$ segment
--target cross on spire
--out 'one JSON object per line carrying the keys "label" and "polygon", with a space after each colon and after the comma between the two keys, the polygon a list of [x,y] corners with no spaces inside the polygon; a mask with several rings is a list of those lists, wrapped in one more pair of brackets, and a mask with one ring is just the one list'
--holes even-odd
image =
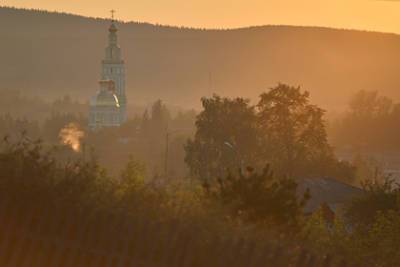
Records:
{"label": "cross on spire", "polygon": [[113,22],[114,20],[114,16],[116,11],[114,10],[109,11],[111,12],[111,16]]}

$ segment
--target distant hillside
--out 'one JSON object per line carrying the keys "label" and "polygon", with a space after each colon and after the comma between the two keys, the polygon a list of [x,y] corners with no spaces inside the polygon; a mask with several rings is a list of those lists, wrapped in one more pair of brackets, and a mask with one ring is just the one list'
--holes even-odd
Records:
{"label": "distant hillside", "polygon": [[[276,85],[279,81],[302,86],[311,91],[316,102],[330,108],[339,108],[345,104],[352,92],[362,89],[374,89],[400,100],[400,35],[321,28],[281,26],[268,26],[231,30],[197,30],[133,23],[124,23],[119,25],[120,42],[126,62],[128,75],[127,82],[130,101],[142,104],[160,98],[172,104],[186,106],[198,106],[200,97],[214,93],[226,95],[239,95],[255,98],[263,89]],[[108,21],[63,14],[5,8],[0,8],[0,88],[15,89],[52,98],[61,96],[67,93],[85,100],[97,90],[101,60],[107,39]]]}

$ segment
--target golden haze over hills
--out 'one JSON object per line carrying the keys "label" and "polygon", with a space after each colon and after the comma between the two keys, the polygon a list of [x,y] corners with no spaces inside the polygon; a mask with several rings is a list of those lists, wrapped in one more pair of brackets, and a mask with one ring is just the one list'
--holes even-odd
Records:
{"label": "golden haze over hills", "polygon": [[[199,30],[157,26],[149,24],[126,23],[118,25],[120,41],[127,67],[127,91],[132,103],[147,103],[159,98],[169,103],[188,107],[199,106],[199,98],[214,93],[255,98],[265,89],[281,82],[297,85],[311,91],[314,100],[326,108],[340,108],[346,104],[350,95],[361,89],[377,90],[396,99],[400,98],[398,71],[400,67],[400,36],[391,34],[309,27],[271,26],[256,27],[233,30]],[[107,39],[109,21],[62,14],[0,8],[0,23],[13,26],[0,28],[1,39],[0,50],[4,51],[0,68],[1,87],[52,97],[58,97],[68,93],[85,101],[96,91],[100,62]]]}

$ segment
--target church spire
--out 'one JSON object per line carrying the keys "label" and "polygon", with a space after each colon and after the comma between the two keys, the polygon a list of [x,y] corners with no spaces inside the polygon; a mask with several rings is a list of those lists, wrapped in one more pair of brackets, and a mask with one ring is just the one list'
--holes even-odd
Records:
{"label": "church spire", "polygon": [[[105,50],[105,57],[102,61],[102,66],[100,86],[100,90],[96,96],[91,102],[89,124],[91,128],[112,127],[119,126],[127,120],[127,101],[125,91],[125,70],[120,48],[118,44],[117,31],[115,16],[115,11],[111,9],[111,24],[109,28],[108,39],[108,44]],[[110,91],[111,84],[112,86]]]}
{"label": "church spire", "polygon": [[117,11],[113,10],[112,10],[110,11],[111,15],[111,24],[109,30],[110,33],[115,32],[119,31],[118,30],[116,26],[115,25],[115,12]]}
{"label": "church spire", "polygon": [[111,21],[114,23],[115,22],[114,17],[116,11],[114,10],[109,11],[111,12]]}
{"label": "church spire", "polygon": [[115,24],[115,10],[111,10],[111,24],[109,28],[109,35],[108,39],[109,39],[107,48],[106,49],[106,55],[105,60],[115,62],[119,62],[122,60],[121,57],[121,53],[120,49],[118,45],[118,37],[117,35],[118,29]]}

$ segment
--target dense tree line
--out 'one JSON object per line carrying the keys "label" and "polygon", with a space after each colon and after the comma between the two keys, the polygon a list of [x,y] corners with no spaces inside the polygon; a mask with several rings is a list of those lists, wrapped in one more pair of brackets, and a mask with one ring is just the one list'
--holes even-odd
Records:
{"label": "dense tree line", "polygon": [[[1,133],[12,132],[2,140],[0,151],[0,199],[11,199],[14,206],[29,209],[53,209],[75,214],[123,214],[133,221],[139,218],[162,224],[177,222],[207,238],[223,235],[229,238],[233,236],[249,238],[257,242],[265,239],[295,247],[299,245],[316,252],[343,256],[348,262],[366,266],[393,266],[400,261],[396,248],[400,245],[398,232],[400,208],[399,203],[400,193],[394,182],[365,175],[364,194],[348,203],[343,210],[336,210],[334,220],[326,217],[324,207],[309,217],[304,215],[303,208],[311,196],[308,192],[301,196],[297,194],[298,178],[328,176],[347,181],[354,175],[355,167],[337,160],[329,143],[322,109],[310,103],[309,94],[296,87],[280,84],[260,96],[260,101],[255,105],[242,98],[229,99],[217,96],[202,99],[203,109],[198,115],[193,111],[172,113],[162,101],[157,101],[141,116],[137,116],[118,129],[104,129],[88,133],[81,141],[88,147],[80,153],[73,153],[67,146],[54,148],[50,145],[59,143],[59,129],[72,121],[83,127],[86,123],[83,117],[66,112],[52,114],[40,123],[24,119],[15,119],[10,115],[0,116]],[[362,127],[369,139],[377,132],[366,130],[380,121],[382,127],[394,127],[392,123],[382,124],[383,118],[395,118],[396,105],[374,93],[361,92],[353,102],[346,127]],[[195,179],[166,179],[180,176],[175,171],[184,168],[184,156]],[[165,147],[170,134],[169,161],[165,162]],[[118,163],[118,168],[111,172],[109,166]],[[169,164],[169,173],[164,174],[165,163]],[[66,98],[56,105],[71,102]],[[43,135],[44,141],[32,141]],[[61,157],[60,153],[74,156]],[[103,161],[108,170],[101,167]],[[354,137],[351,142],[360,140]],[[194,131],[194,136],[187,140]]]}
{"label": "dense tree line", "polygon": [[335,157],[332,149],[328,142],[323,115],[325,111],[309,102],[309,92],[302,92],[300,88],[281,84],[262,94],[257,105],[251,105],[249,100],[241,98],[230,99],[217,96],[202,99],[203,111],[197,116],[196,125],[197,130],[194,138],[188,141],[186,145],[186,160],[193,174],[202,179],[208,179],[220,176],[228,169],[250,166],[261,169],[266,163],[270,163],[275,172],[282,176],[288,176],[293,178],[320,177],[330,176],[345,181],[351,181],[354,176],[354,170],[348,163],[339,161]]}
{"label": "dense tree line", "polygon": [[[185,140],[194,132],[194,120],[196,113],[192,110],[179,110],[172,113],[161,100],[156,101],[145,110],[142,116],[132,115],[129,121],[117,129],[104,129],[96,131],[89,131],[86,115],[89,109],[88,103],[81,103],[73,99],[68,95],[53,101],[44,101],[38,98],[23,95],[18,91],[1,90],[0,96],[0,136],[6,136],[11,141],[17,141],[23,135],[33,140],[40,139],[44,141],[45,146],[59,145],[63,143],[60,136],[60,131],[72,123],[82,133],[82,138],[77,142],[81,144],[81,154],[74,153],[67,145],[57,151],[59,159],[80,158],[93,151],[97,156],[99,161],[112,173],[119,173],[131,156],[145,164],[147,171],[147,176],[165,176],[165,165],[167,160],[169,177],[183,177],[187,175],[187,169],[184,162],[184,151],[183,147]],[[166,137],[169,133],[169,148],[166,156]]]}
{"label": "dense tree line", "polygon": [[[46,211],[49,218],[76,214],[75,222],[87,222],[92,214],[104,214],[105,218],[111,218],[122,215],[132,223],[143,221],[161,225],[166,224],[185,226],[187,230],[196,233],[205,244],[215,236],[230,238],[239,237],[259,242],[267,240],[285,246],[290,250],[300,245],[304,248],[323,254],[339,255],[349,263],[354,263],[363,266],[395,266],[399,260],[397,250],[399,243],[398,227],[399,217],[399,191],[390,184],[366,184],[366,194],[355,200],[346,208],[347,213],[337,217],[333,223],[325,218],[322,212],[318,212],[310,217],[305,217],[302,212],[302,207],[309,197],[298,198],[295,193],[297,186],[295,180],[274,175],[270,168],[266,168],[261,173],[249,168],[217,179],[218,183],[205,185],[192,184],[182,181],[169,181],[160,186],[155,180],[145,180],[145,167],[140,163],[132,159],[118,176],[110,177],[94,158],[67,162],[58,162],[50,151],[40,142],[22,138],[18,143],[10,143],[7,139],[1,143],[0,156],[0,195],[1,203],[7,203],[13,207],[27,211]],[[58,238],[66,236],[64,232],[58,232],[45,229],[41,231],[42,238],[56,234]],[[343,266],[336,259],[337,266]],[[107,236],[111,240],[116,236]]]}
{"label": "dense tree line", "polygon": [[[222,212],[226,205],[217,198],[207,198],[205,192],[186,183],[170,181],[160,186],[156,180],[152,181],[145,179],[144,165],[132,159],[123,169],[120,174],[113,177],[109,176],[94,158],[67,162],[60,162],[55,159],[52,151],[45,148],[40,141],[32,141],[23,137],[18,143],[10,143],[6,140],[1,143],[0,150],[0,205],[8,204],[8,209],[22,211],[27,214],[15,213],[7,213],[7,221],[14,221],[16,226],[23,226],[24,222],[19,220],[30,214],[40,214],[40,220],[46,221],[48,225],[63,218],[70,218],[72,214],[76,229],[82,229],[87,223],[91,222],[90,228],[98,230],[98,224],[116,223],[114,218],[123,218],[124,225],[133,226],[128,232],[141,231],[136,226],[146,223],[145,229],[149,229],[148,225],[164,227],[171,225],[171,231],[185,229],[185,233],[192,233],[197,239],[198,245],[197,249],[202,250],[217,238],[229,240],[236,239],[250,239],[254,243],[272,243],[279,239],[278,235],[260,230],[256,232],[252,230],[242,231],[237,223],[227,218],[228,213]],[[60,242],[69,241],[70,227],[63,225],[56,231],[51,227],[42,229],[40,233],[42,239],[55,238]],[[111,232],[98,232],[110,242],[127,234],[118,229],[113,236]],[[146,245],[146,234],[138,232],[140,245]],[[94,215],[107,220],[103,221],[93,221]],[[277,190],[277,197],[287,195]],[[288,215],[299,210],[292,210],[285,211]],[[287,246],[294,247],[295,242],[288,242]],[[209,255],[199,255],[206,260]],[[289,196],[294,196],[288,190]],[[161,235],[155,238],[162,239]],[[0,262],[5,260],[0,257]],[[271,211],[268,216],[273,215]]]}
{"label": "dense tree line", "polygon": [[147,173],[147,177],[156,177],[182,178],[188,175],[187,168],[184,161],[185,152],[183,147],[186,139],[190,137],[194,130],[194,122],[196,113],[192,110],[186,111],[179,111],[173,114],[161,100],[157,100],[149,108],[145,110],[142,116],[135,116],[119,128],[101,129],[97,131],[88,131],[86,136],[82,141],[88,148],[93,148],[98,156],[101,163],[114,173],[123,168],[130,156],[142,162],[146,165]]}
{"label": "dense tree line", "polygon": [[212,184],[205,182],[203,186],[207,196],[224,207],[233,219],[246,223],[260,224],[264,227],[269,226],[280,228],[289,235],[298,230],[300,225],[304,206],[310,197],[308,190],[299,198],[297,194],[297,184],[295,180],[287,177],[276,177],[268,164],[262,171],[258,173],[252,168],[248,167],[245,172],[239,170],[238,174],[230,172],[226,177],[217,179],[218,183]]}
{"label": "dense tree line", "polygon": [[346,147],[356,152],[373,154],[386,153],[388,154],[396,152],[400,147],[399,137],[400,125],[400,103],[395,102],[393,99],[381,95],[376,91],[360,91],[351,98],[347,111],[332,124],[332,139],[335,145],[342,147]]}
{"label": "dense tree line", "polygon": [[52,114],[63,114],[68,113],[76,115],[82,114],[86,114],[89,108],[88,103],[82,103],[76,100],[73,100],[70,96],[66,95],[62,98],[58,98],[52,101],[47,101],[42,98],[24,93],[18,90],[0,90],[0,114],[7,114],[14,118],[23,119],[31,121],[37,121],[40,123]]}

